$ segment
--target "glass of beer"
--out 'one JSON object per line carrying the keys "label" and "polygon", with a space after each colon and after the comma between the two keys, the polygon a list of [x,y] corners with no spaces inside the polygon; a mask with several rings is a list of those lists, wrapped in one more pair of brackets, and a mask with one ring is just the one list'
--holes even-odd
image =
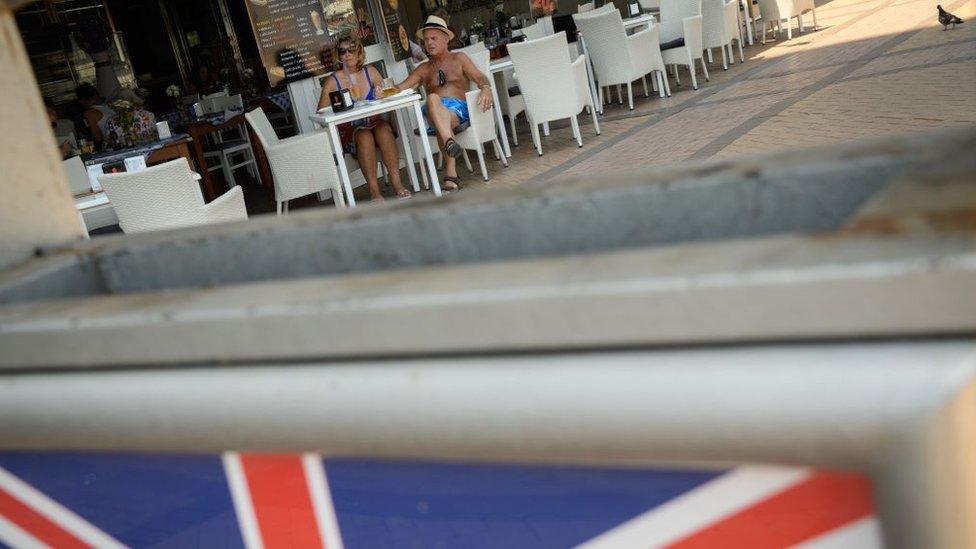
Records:
{"label": "glass of beer", "polygon": [[391,78],[384,78],[381,82],[381,93],[384,98],[394,95],[399,91],[396,86],[394,80]]}

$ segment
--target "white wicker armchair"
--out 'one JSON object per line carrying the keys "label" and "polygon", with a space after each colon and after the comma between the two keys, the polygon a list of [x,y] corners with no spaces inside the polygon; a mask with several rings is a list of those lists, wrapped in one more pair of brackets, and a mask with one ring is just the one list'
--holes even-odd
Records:
{"label": "white wicker armchair", "polygon": [[328,133],[323,131],[291,137],[283,140],[279,139],[263,111],[259,108],[246,113],[245,116],[263,146],[273,174],[277,207],[277,213],[287,212],[288,200],[327,190],[331,192],[337,208],[345,206],[339,175]]}
{"label": "white wicker armchair", "polygon": [[703,34],[703,46],[707,51],[711,62],[711,48],[720,48],[722,53],[723,69],[727,71],[729,62],[734,62],[734,51],[732,47],[732,41],[737,39],[740,51],[740,61],[744,61],[741,35],[739,31],[738,16],[738,5],[737,0],[702,0]]}
{"label": "white wicker armchair", "polygon": [[[707,81],[709,77],[703,56],[703,34],[701,10],[701,0],[661,0],[661,17],[659,37],[663,59],[666,64],[689,66],[693,88],[697,90],[698,86],[694,63],[696,59],[700,60],[703,73]],[[674,70],[676,83],[680,85],[680,81],[677,69]]]}
{"label": "white wicker armchair", "polygon": [[[578,29],[581,33],[600,85],[600,99],[602,103],[603,87],[608,86],[626,84],[628,94],[629,108],[633,110],[633,101],[632,82],[637,79],[642,79],[648,74],[653,73],[658,79],[658,88],[662,97],[669,92],[666,81],[662,76],[665,68],[658,41],[658,30],[655,26],[627,36],[619,10],[594,15],[584,14],[577,14],[573,16]],[[646,79],[643,80],[645,98],[649,96]]]}
{"label": "white wicker armchair", "polygon": [[185,158],[179,158],[141,171],[100,175],[98,179],[118,218],[121,229],[126,233],[132,233],[162,230],[197,225],[235,221],[248,219],[241,188],[237,185],[213,201],[205,204],[199,185]]}
{"label": "white wicker armchair", "polygon": [[579,146],[583,145],[577,116],[586,106],[590,107],[595,133],[599,135],[600,131],[596,108],[588,86],[585,64],[585,58],[581,55],[571,62],[566,45],[565,31],[550,36],[529,42],[511,44],[508,49],[513,62],[525,103],[527,116],[538,155],[542,155],[541,139],[539,133],[539,124],[566,118],[570,119],[573,133]]}
{"label": "white wicker armchair", "polygon": [[773,30],[773,24],[777,33],[781,32],[781,23],[786,22],[787,39],[792,39],[792,27],[791,22],[793,17],[797,18],[799,31],[803,33],[804,29],[802,14],[807,11],[811,11],[815,30],[817,26],[814,1],[810,0],[759,0],[759,5],[763,21],[762,44],[765,44],[766,35],[769,30]]}

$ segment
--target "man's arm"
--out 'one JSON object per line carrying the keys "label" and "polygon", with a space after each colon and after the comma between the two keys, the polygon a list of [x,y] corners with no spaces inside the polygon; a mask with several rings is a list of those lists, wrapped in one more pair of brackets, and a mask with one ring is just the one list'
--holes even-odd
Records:
{"label": "man's arm", "polygon": [[413,70],[404,81],[396,85],[396,86],[399,91],[416,88],[424,82],[427,73],[430,69],[430,62],[418,66],[414,71]]}
{"label": "man's arm", "polygon": [[479,99],[479,105],[483,111],[487,111],[493,104],[493,97],[491,91],[491,85],[487,76],[482,73],[474,64],[472,60],[464,53],[459,53],[462,70],[466,77],[477,85],[481,92]]}

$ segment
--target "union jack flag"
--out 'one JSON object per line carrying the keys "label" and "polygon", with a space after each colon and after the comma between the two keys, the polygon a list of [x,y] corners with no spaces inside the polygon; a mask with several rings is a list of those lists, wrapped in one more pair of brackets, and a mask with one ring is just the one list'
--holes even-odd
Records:
{"label": "union jack flag", "polygon": [[0,453],[0,546],[16,547],[326,547],[457,547],[467,549],[483,547],[695,547],[750,548],[800,546],[805,548],[882,547],[868,480],[859,474],[781,467],[743,467],[719,470],[687,469],[623,469],[498,465],[324,458],[314,454],[238,454],[192,456],[114,454],[4,452]]}

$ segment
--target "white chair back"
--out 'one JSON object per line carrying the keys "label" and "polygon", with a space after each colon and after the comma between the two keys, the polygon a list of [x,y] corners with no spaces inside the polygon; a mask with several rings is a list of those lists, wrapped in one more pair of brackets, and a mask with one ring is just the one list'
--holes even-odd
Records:
{"label": "white chair back", "polygon": [[458,53],[465,53],[470,58],[474,59],[475,55],[481,52],[488,52],[488,51],[483,41],[479,41],[467,46],[453,50],[453,52]]}
{"label": "white chair back", "polygon": [[226,95],[209,98],[211,112],[223,112],[229,110],[243,110],[243,100],[241,94],[237,94],[233,95]]}
{"label": "white chair back", "polygon": [[63,166],[67,176],[69,187],[73,195],[85,194],[91,191],[91,183],[88,176],[87,170],[80,156],[74,156],[63,161]]}
{"label": "white chair back", "polygon": [[206,223],[207,219],[201,210],[204,200],[198,183],[194,178],[186,159],[182,157],[141,171],[99,175],[98,179],[118,217],[120,226],[125,233],[130,233],[174,228]]}
{"label": "white chair back", "polygon": [[603,85],[631,82],[634,71],[627,46],[627,37],[619,11],[614,10],[595,14],[578,14],[573,16],[577,28],[582,35],[593,67],[598,81]]}
{"label": "white chair back", "polygon": [[263,148],[267,150],[277,145],[280,141],[273,127],[262,109],[256,108],[246,113],[244,118],[249,122],[258,138]]}
{"label": "white chair back", "polygon": [[659,36],[662,43],[668,42],[684,36],[682,19],[701,15],[701,0],[660,0],[660,32]]}
{"label": "white chair back", "polygon": [[547,36],[546,30],[542,24],[536,23],[536,24],[523,28],[522,31],[526,38],[526,41],[536,40]]}
{"label": "white chair back", "polygon": [[661,0],[638,0],[638,1],[643,11],[659,11],[661,4]]}
{"label": "white chair back", "polygon": [[554,35],[527,42],[510,44],[508,48],[528,111],[538,123],[567,117],[580,111],[576,107],[578,100],[575,91],[576,83],[571,69],[569,55],[566,46],[565,31]]}
{"label": "white chair back", "polygon": [[594,10],[595,6],[595,1],[590,1],[592,2],[588,2],[578,5],[578,13],[585,13]]}

